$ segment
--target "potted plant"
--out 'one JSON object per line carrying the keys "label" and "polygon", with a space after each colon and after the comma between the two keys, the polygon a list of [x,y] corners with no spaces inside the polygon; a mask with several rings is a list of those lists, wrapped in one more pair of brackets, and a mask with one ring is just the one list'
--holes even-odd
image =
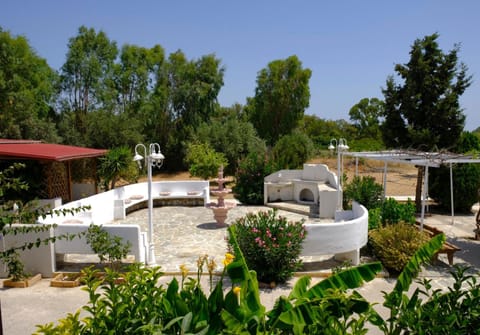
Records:
{"label": "potted plant", "polygon": [[14,287],[23,288],[31,286],[42,279],[41,274],[37,274],[33,276],[26,272],[23,263],[20,259],[18,252],[12,251],[5,256],[5,262],[7,265],[9,279],[4,280],[3,285],[5,287]]}

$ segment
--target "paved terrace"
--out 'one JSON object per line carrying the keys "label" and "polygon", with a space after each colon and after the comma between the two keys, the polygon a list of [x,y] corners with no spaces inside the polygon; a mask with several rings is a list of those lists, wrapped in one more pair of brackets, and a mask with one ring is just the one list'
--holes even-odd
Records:
{"label": "paved terrace", "polygon": [[[199,256],[207,255],[214,258],[217,264],[221,266],[227,247],[226,238],[228,233],[226,227],[218,227],[214,219],[212,210],[201,206],[191,207],[173,206],[153,207],[153,216],[155,251],[157,265],[161,266],[162,270],[167,273],[178,273],[180,265],[185,264],[192,272],[197,270],[196,262]],[[285,217],[290,221],[320,222],[333,221],[331,220],[309,218],[307,214],[309,210],[308,206],[303,206],[287,204],[289,211],[277,209],[278,215]],[[138,224],[142,231],[148,231],[148,209],[141,209],[131,213],[123,220],[115,220],[116,224]],[[272,210],[264,206],[245,206],[239,205],[229,211],[226,223],[231,224],[248,213]],[[67,264],[63,264],[63,269],[69,269],[79,267],[75,263],[89,261],[94,262],[99,259],[93,255],[71,255],[66,257]],[[320,256],[316,257],[304,257],[303,261],[312,264],[317,264],[319,269],[324,270],[331,267],[332,263],[331,256]],[[300,213],[295,213],[291,209]]]}

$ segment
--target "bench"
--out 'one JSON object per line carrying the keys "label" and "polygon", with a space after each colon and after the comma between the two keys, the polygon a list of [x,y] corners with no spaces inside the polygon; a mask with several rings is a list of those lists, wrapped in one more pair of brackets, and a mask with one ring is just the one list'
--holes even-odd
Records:
{"label": "bench", "polygon": [[[155,206],[162,206],[170,204],[177,205],[178,201],[183,205],[200,205],[204,206],[210,201],[209,182],[196,180],[197,181],[161,181],[152,183],[152,201]],[[148,195],[148,183],[139,183],[137,184],[124,186],[122,190],[117,190],[118,198],[114,200],[114,219],[125,219],[127,214],[138,209],[147,207]]]}
{"label": "bench", "polygon": [[[443,245],[439,251],[435,254],[433,259],[434,261],[438,260],[438,255],[441,254],[446,254],[447,256],[448,262],[450,266],[453,265],[453,261],[454,253],[461,250],[460,248],[446,241],[445,241]],[[435,227],[429,226],[424,224],[423,227],[424,231],[431,237],[433,237],[440,234],[443,234],[443,232]],[[417,224],[418,226],[418,221]]]}

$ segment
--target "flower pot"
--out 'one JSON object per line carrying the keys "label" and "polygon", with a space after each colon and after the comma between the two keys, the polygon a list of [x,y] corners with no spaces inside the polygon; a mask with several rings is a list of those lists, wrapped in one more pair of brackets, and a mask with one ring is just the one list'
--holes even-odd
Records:
{"label": "flower pot", "polygon": [[41,274],[37,274],[35,275],[30,277],[23,280],[16,281],[10,280],[12,279],[7,279],[3,281],[3,286],[5,287],[20,288],[24,288],[29,287],[33,285],[37,282],[41,280],[42,278]]}

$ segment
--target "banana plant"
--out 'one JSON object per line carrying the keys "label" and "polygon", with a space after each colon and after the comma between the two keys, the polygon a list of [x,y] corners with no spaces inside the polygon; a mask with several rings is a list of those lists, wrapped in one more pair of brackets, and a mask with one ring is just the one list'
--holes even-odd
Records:
{"label": "banana plant", "polygon": [[[342,271],[328,278],[309,288],[311,278],[303,277],[298,280],[289,297],[281,297],[277,300],[273,309],[269,312],[265,313],[265,307],[261,305],[258,286],[255,271],[248,270],[241,251],[235,238],[235,226],[229,226],[229,232],[232,237],[232,244],[236,258],[234,263],[230,264],[227,268],[228,273],[234,285],[238,285],[240,294],[236,295],[233,289],[225,296],[225,308],[221,315],[227,329],[231,332],[237,334],[260,334],[275,333],[279,331],[290,331],[296,334],[304,334],[309,327],[317,325],[322,316],[318,314],[320,310],[318,306],[328,298],[331,306],[340,306],[339,302],[346,299],[343,295],[335,294],[339,292],[343,293],[348,289],[357,288],[367,281],[371,281],[382,268],[379,262],[363,265]],[[361,314],[371,309],[370,304],[357,293],[353,293],[348,299],[348,309],[347,314],[357,313]],[[335,314],[330,309],[322,312]]]}
{"label": "banana plant", "polygon": [[417,276],[423,264],[430,262],[435,254],[442,246],[446,239],[444,234],[439,234],[432,238],[425,244],[420,247],[401,272],[397,279],[396,284],[391,292],[383,294],[385,299],[383,305],[390,310],[390,317],[385,321],[378,313],[370,321],[380,328],[384,333],[393,335],[402,333],[403,327],[399,319],[402,310],[414,306],[418,297],[418,291],[413,294],[410,298],[405,294],[409,289],[413,281]]}

